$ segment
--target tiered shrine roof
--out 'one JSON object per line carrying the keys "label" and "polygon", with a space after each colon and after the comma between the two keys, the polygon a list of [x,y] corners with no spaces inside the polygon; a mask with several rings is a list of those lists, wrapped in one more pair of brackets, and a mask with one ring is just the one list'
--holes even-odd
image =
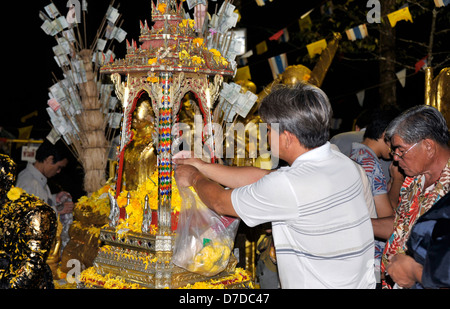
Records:
{"label": "tiered shrine roof", "polygon": [[124,59],[112,60],[101,69],[102,73],[111,74],[115,73],[124,74],[140,73],[148,75],[149,81],[153,81],[152,77],[156,79],[155,74],[159,72],[191,72],[209,75],[217,75],[232,76],[234,73],[228,60],[222,56],[218,49],[207,49],[205,39],[196,33],[194,25],[195,21],[191,19],[185,19],[185,12],[182,6],[182,0],[178,5],[176,0],[157,0],[156,6],[152,0],[152,18],[153,26],[149,27],[147,21],[139,23],[141,34],[139,38],[140,46],[134,39],[130,43],[127,39],[127,53]]}

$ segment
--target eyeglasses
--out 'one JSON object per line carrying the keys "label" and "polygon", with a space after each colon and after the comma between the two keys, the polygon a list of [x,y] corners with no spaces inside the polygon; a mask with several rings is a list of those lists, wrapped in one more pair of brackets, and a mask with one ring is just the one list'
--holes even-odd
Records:
{"label": "eyeglasses", "polygon": [[[399,159],[403,159],[404,156],[418,144],[422,141],[422,140],[418,142],[417,142],[411,146],[411,147],[401,154],[399,154],[395,152],[391,149],[390,152],[392,156],[396,155]],[[399,147],[394,147],[397,148]]]}

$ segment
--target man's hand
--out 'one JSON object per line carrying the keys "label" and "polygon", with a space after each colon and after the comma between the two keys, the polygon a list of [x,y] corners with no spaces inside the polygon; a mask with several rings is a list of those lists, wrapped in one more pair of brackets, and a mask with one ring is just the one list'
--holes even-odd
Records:
{"label": "man's hand", "polygon": [[177,166],[176,170],[175,171],[175,179],[178,186],[183,187],[189,187],[194,185],[196,181],[197,177],[201,177],[202,175],[197,168],[192,165],[186,164],[188,165],[183,165]]}
{"label": "man's hand", "polygon": [[64,203],[63,204],[63,209],[58,213],[61,214],[68,214],[73,212],[74,204],[73,202],[69,201]]}
{"label": "man's hand", "polygon": [[194,158],[194,156],[193,152],[189,151],[181,151],[172,157],[172,161],[178,166],[176,167],[183,165],[191,165],[195,167],[200,170],[202,165],[206,164],[205,162],[198,158]]}
{"label": "man's hand", "polygon": [[397,254],[391,258],[386,270],[391,278],[401,287],[409,288],[413,286],[417,282],[421,282],[422,273],[423,267],[418,263],[411,257],[404,254]]}
{"label": "man's hand", "polygon": [[57,212],[60,214],[68,214],[73,212],[74,204],[72,201],[72,198],[69,192],[62,191],[58,193],[56,197],[56,202],[58,203],[62,203],[63,207],[60,211]]}

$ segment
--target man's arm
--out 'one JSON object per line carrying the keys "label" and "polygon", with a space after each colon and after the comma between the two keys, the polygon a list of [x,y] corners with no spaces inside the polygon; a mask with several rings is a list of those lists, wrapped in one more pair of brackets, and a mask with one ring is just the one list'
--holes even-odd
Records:
{"label": "man's arm", "polygon": [[417,282],[421,283],[423,269],[422,265],[418,263],[411,257],[404,254],[398,254],[393,256],[387,266],[386,270],[391,277],[400,287],[404,287],[409,288],[413,286]]}
{"label": "man's arm", "polygon": [[394,213],[389,197],[387,193],[384,194],[380,194],[373,196],[376,207],[377,214],[378,218],[382,218],[395,215],[394,214]]}
{"label": "man's arm", "polygon": [[394,228],[394,216],[390,216],[388,217],[375,219],[371,219],[374,233],[375,236],[386,240],[392,235]]}
{"label": "man's arm", "polygon": [[238,217],[238,216],[234,209],[232,204],[231,197],[232,189],[225,189],[217,183],[210,180],[200,173],[198,173],[194,181],[193,186],[200,198],[205,204],[209,208],[221,215],[225,215],[234,217]]}
{"label": "man's arm", "polygon": [[390,173],[391,177],[388,186],[388,194],[392,208],[394,211],[397,209],[399,201],[400,191],[403,184],[405,178],[401,171],[399,170],[398,166],[393,163],[392,163],[390,167]]}
{"label": "man's arm", "polygon": [[219,164],[209,163],[203,162],[202,160],[194,158],[190,158],[188,159],[174,159],[174,162],[178,165],[191,165],[195,167],[207,178],[213,181],[221,184],[226,187],[232,188],[236,188],[251,184],[256,182],[272,171],[262,169],[255,167],[245,167],[227,166]]}
{"label": "man's arm", "polygon": [[209,179],[198,170],[198,169],[191,165],[183,165],[176,168],[175,175],[178,186],[185,187],[193,186],[199,197],[204,203],[209,208],[221,215],[225,215],[229,216],[238,217],[233,207],[231,200],[231,196],[232,190],[228,190],[224,188],[217,183]]}

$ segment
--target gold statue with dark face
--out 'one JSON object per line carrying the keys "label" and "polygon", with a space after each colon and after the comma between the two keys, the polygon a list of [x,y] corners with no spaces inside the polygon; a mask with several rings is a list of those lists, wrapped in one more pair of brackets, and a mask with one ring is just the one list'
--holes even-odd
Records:
{"label": "gold statue with dark face", "polygon": [[56,234],[56,215],[53,209],[37,197],[28,194],[21,189],[13,186],[16,176],[16,164],[7,156],[0,153],[0,289],[50,289],[54,288],[52,272],[46,262]]}

